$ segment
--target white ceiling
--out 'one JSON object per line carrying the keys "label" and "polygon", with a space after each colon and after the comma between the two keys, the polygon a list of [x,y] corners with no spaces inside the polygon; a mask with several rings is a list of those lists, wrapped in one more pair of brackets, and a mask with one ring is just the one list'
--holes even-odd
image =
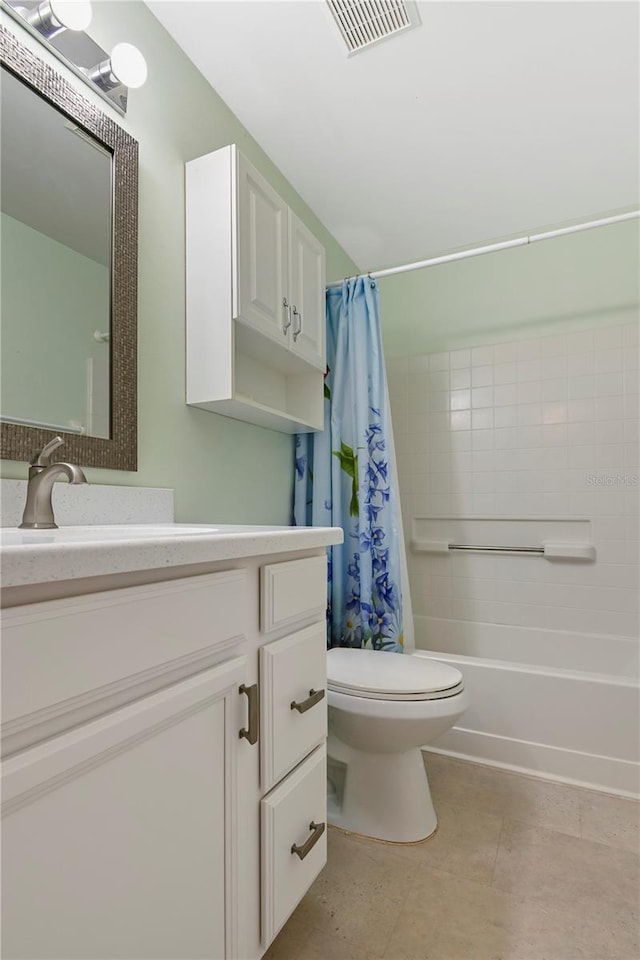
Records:
{"label": "white ceiling", "polygon": [[422,0],[418,5],[422,25],[349,57],[324,0],[148,0],[149,7],[338,241],[364,271],[421,259],[452,249],[630,209],[638,205],[638,6],[636,2],[551,2]]}

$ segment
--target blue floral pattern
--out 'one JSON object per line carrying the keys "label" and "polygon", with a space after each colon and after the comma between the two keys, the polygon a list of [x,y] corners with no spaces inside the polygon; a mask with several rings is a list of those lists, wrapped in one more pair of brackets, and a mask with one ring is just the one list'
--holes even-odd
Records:
{"label": "blue floral pattern", "polygon": [[295,455],[294,523],[301,525],[341,526],[344,531],[344,544],[329,549],[329,602],[327,610],[328,645],[401,651],[403,643],[402,608],[396,491],[390,435],[391,428],[381,343],[377,287],[370,278],[359,277],[343,283],[341,290],[329,290],[327,296],[327,351],[329,364],[325,379],[325,431],[314,435],[297,435]]}

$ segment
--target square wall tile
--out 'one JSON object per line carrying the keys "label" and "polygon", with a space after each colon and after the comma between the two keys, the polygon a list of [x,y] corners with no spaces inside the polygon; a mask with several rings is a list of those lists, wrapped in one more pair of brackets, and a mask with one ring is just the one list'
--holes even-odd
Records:
{"label": "square wall tile", "polygon": [[494,384],[504,384],[515,383],[517,380],[517,364],[514,362],[504,363],[496,364],[494,368]]}
{"label": "square wall tile", "polygon": [[453,411],[469,409],[471,406],[471,392],[468,388],[461,390],[452,390],[450,393],[450,409]]}
{"label": "square wall tile", "polygon": [[590,330],[568,334],[566,338],[568,353],[581,353],[592,352],[594,348],[593,332]]}
{"label": "square wall tile", "polygon": [[568,396],[568,378],[560,378],[556,379],[542,380],[542,401],[559,401],[566,400]]}
{"label": "square wall tile", "polygon": [[516,342],[496,344],[493,349],[493,361],[496,365],[513,362],[517,361],[517,346]]}
{"label": "square wall tile", "polygon": [[569,400],[567,405],[568,415],[568,420],[572,422],[593,420],[595,415],[596,403],[595,399],[589,398],[590,399]]}
{"label": "square wall tile", "polygon": [[534,380],[530,381],[517,383],[517,398],[519,404],[536,403],[541,401],[542,395],[542,384],[540,380]]}
{"label": "square wall tile", "polygon": [[469,430],[471,429],[471,410],[452,410],[450,417],[450,427],[452,431]]}
{"label": "square wall tile", "polygon": [[450,372],[450,390],[456,390],[470,388],[471,384],[471,368],[463,368],[461,369],[452,369]]}
{"label": "square wall tile", "polygon": [[430,370],[428,381],[429,391],[434,392],[441,391],[445,391],[449,389],[449,370]]}
{"label": "square wall tile", "polygon": [[476,347],[471,350],[471,358],[472,366],[483,366],[493,364],[493,346],[489,346],[485,347]]}
{"label": "square wall tile", "polygon": [[541,355],[541,340],[536,338],[517,342],[517,357],[518,361],[529,361],[539,359]]}
{"label": "square wall tile", "polygon": [[621,347],[616,349],[607,349],[599,351],[595,354],[595,372],[618,372],[622,370],[624,366],[623,359],[623,352]]}
{"label": "square wall tile", "polygon": [[472,387],[478,387],[489,386],[493,384],[494,380],[494,369],[492,365],[485,366],[472,367]]}
{"label": "square wall tile", "polygon": [[569,378],[569,399],[584,399],[596,396],[595,387],[595,378],[591,373],[586,375],[578,376]]}
{"label": "square wall tile", "polygon": [[408,370],[409,374],[427,374],[429,367],[429,359],[428,355],[421,355],[417,356],[410,356],[408,362],[409,366]]}
{"label": "square wall tile", "polygon": [[593,331],[593,338],[594,350],[603,351],[614,348],[621,348],[623,345],[623,330],[621,326],[615,327],[608,327]]}
{"label": "square wall tile", "polygon": [[560,356],[555,356],[543,357],[541,364],[541,375],[543,379],[556,379],[568,376],[568,364],[566,355]]}
{"label": "square wall tile", "polygon": [[488,407],[486,408],[474,409],[472,412],[472,430],[483,430],[491,428],[494,426],[494,412],[492,408]]}
{"label": "square wall tile", "polygon": [[489,386],[490,387],[481,387],[472,389],[472,407],[488,407],[493,406],[494,398],[494,388]]}
{"label": "square wall tile", "polygon": [[586,374],[590,374],[594,372],[594,354],[590,352],[579,354],[570,354],[568,357],[567,372],[570,377],[580,376]]}
{"label": "square wall tile", "polygon": [[517,403],[517,384],[515,383],[494,386],[494,402],[495,406],[509,405],[513,405]]}
{"label": "square wall tile", "polygon": [[538,359],[528,359],[526,360],[519,360],[517,363],[517,381],[537,380],[541,379],[541,361]]}
{"label": "square wall tile", "polygon": [[517,406],[513,405],[509,406],[496,406],[494,410],[494,424],[496,428],[513,427],[517,425]]}
{"label": "square wall tile", "polygon": [[471,366],[471,350],[457,350],[450,353],[450,366],[451,370],[469,367]]}
{"label": "square wall tile", "polygon": [[556,336],[548,336],[541,339],[541,357],[563,356],[567,354],[567,339],[566,335],[560,335]]}
{"label": "square wall tile", "polygon": [[449,352],[443,353],[431,354],[429,357],[429,371],[449,371]]}
{"label": "square wall tile", "polygon": [[624,325],[622,329],[623,345],[625,348],[634,347],[638,347],[640,342],[640,324],[637,323]]}
{"label": "square wall tile", "polygon": [[539,403],[533,403],[529,404],[518,404],[518,422],[521,426],[539,424],[542,422],[542,405]]}
{"label": "square wall tile", "polygon": [[563,402],[550,402],[543,404],[543,423],[548,424],[565,423],[567,420],[567,403]]}
{"label": "square wall tile", "polygon": [[[633,373],[628,373],[617,372],[613,373],[595,373],[595,390],[594,394],[596,397],[619,396],[626,392],[632,392],[627,389],[627,384],[626,380],[627,376],[633,377]],[[636,391],[637,393],[637,375],[636,377]]]}

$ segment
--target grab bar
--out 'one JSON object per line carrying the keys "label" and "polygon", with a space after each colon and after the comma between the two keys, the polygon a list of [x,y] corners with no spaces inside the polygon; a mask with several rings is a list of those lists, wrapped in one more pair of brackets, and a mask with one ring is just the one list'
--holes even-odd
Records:
{"label": "grab bar", "polygon": [[541,554],[545,553],[545,547],[520,547],[512,546],[480,545],[456,544],[448,543],[448,549],[450,550],[495,552],[512,553]]}
{"label": "grab bar", "polygon": [[451,551],[462,551],[509,554],[514,555],[534,555],[541,556],[547,559],[564,559],[594,561],[596,556],[595,546],[590,543],[570,543],[546,542],[539,546],[522,546],[463,544],[452,543],[442,541],[413,539],[410,543],[413,551],[419,553],[447,553]]}

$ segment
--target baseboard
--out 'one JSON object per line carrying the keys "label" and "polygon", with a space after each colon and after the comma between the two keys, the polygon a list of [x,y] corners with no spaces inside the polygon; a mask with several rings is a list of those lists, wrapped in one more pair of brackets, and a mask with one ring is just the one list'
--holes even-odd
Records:
{"label": "baseboard", "polygon": [[614,758],[589,754],[527,741],[493,735],[469,729],[454,727],[439,738],[436,744],[422,748],[427,751],[500,768],[543,779],[560,782],[605,793],[637,799],[640,798],[640,764]]}

